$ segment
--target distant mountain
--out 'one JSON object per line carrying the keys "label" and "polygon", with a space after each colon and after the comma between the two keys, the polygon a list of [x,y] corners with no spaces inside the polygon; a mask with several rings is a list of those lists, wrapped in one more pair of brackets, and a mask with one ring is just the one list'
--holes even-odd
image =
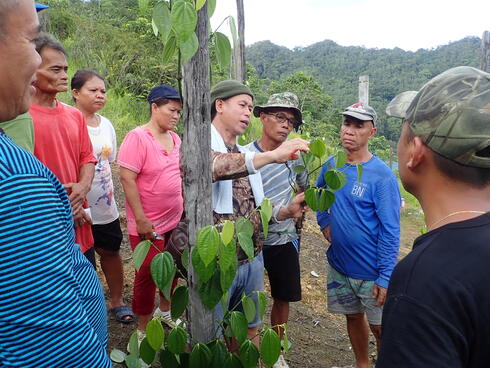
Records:
{"label": "distant mountain", "polygon": [[370,81],[370,102],[382,116],[386,105],[397,93],[406,90],[417,90],[432,77],[449,68],[461,65],[466,65],[478,67],[480,54],[480,37],[468,37],[461,40],[429,50],[421,49],[415,52],[405,51],[399,48],[391,49],[371,49],[363,47],[347,47],[341,46],[330,40],[326,40],[307,47],[290,49],[276,45],[268,41],[259,42],[247,47],[246,54],[247,61],[253,65],[261,78],[280,80],[297,71],[303,71],[313,76],[324,88],[324,92],[333,97],[335,106],[342,108],[356,101],[358,97],[358,76],[363,75],[369,75]]}

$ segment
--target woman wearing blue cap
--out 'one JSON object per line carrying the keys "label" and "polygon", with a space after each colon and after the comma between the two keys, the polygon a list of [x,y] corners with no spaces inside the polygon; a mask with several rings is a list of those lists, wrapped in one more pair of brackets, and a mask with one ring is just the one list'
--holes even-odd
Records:
{"label": "woman wearing blue cap", "polygon": [[[151,116],[149,122],[130,131],[126,136],[120,148],[118,159],[121,180],[126,198],[126,209],[127,225],[131,247],[133,251],[142,239],[150,239],[159,250],[165,250],[165,242],[162,235],[174,229],[182,216],[183,208],[182,185],[179,162],[180,137],[173,131],[179,121],[182,107],[180,94],[173,87],[161,85],[152,89],[148,97]],[[138,336],[142,339],[148,322],[152,317],[156,287],[151,277],[150,270],[151,259],[159,252],[152,246],[145,260],[135,276],[132,309],[138,316]],[[160,292],[160,306],[155,311],[154,315],[162,318],[167,322],[172,323],[169,310],[169,302]]]}

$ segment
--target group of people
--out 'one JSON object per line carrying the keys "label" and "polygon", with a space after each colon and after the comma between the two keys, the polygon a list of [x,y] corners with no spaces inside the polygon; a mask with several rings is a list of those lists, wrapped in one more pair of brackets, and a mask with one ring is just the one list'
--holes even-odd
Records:
{"label": "group of people", "polygon": [[[40,33],[36,10],[43,9],[31,0],[1,0],[0,11],[0,119],[0,363],[0,367],[111,367],[107,352],[107,317],[103,292],[94,269],[97,252],[110,294],[110,309],[118,322],[131,323],[137,318],[138,338],[143,339],[147,324],[154,315],[170,325],[169,301],[161,293],[158,307],[154,305],[156,287],[150,275],[151,259],[166,247],[166,239],[184,215],[180,157],[181,140],[174,130],[181,117],[182,99],[177,89],[159,84],[148,93],[150,121],[128,132],[117,154],[116,134],[110,121],[97,113],[106,103],[105,77],[91,70],[78,70],[70,81],[74,107],[61,103],[56,96],[69,89],[65,48],[50,35]],[[399,174],[404,187],[418,198],[425,213],[427,232],[415,240],[413,251],[396,266],[400,234],[400,195],[395,175],[367,146],[377,131],[377,113],[368,104],[356,103],[345,109],[339,135],[348,160],[340,169],[345,175],[347,184],[335,192],[336,199],[330,210],[317,213],[318,224],[328,244],[326,292],[329,312],[345,315],[356,368],[369,368],[369,329],[375,337],[378,351],[377,367],[486,367],[490,358],[490,295],[487,291],[490,225],[490,74],[470,67],[456,67],[438,75],[418,90],[401,93],[388,105],[387,114],[404,120],[398,147]],[[304,122],[298,98],[290,92],[274,93],[264,105],[256,106],[251,88],[235,80],[218,82],[211,90],[212,204],[215,225],[245,215],[253,224],[254,257],[251,261],[239,247],[237,252],[238,270],[227,295],[229,307],[235,307],[245,292],[258,307],[257,292],[263,289],[265,268],[269,279],[272,299],[271,322],[281,338],[288,320],[290,303],[301,300],[299,227],[305,211],[304,192],[309,185],[306,174],[294,168],[303,163],[296,153],[309,151],[307,140],[287,137]],[[123,239],[110,165],[116,158],[126,201],[127,229],[132,250],[144,238],[154,244],[135,276],[132,306],[124,304],[122,263],[119,251]],[[237,145],[237,139],[247,128],[253,114],[263,125],[261,138],[245,146]],[[272,201],[273,211],[268,237],[263,236],[259,215],[254,210],[266,196]],[[256,317],[249,323],[248,336],[257,343],[260,319],[257,307]],[[324,173],[335,164],[333,156],[326,161],[315,185],[327,188]],[[216,320],[224,315],[220,302],[213,311]],[[282,354],[274,367],[288,367]],[[231,342],[230,349],[237,349],[236,342]]]}

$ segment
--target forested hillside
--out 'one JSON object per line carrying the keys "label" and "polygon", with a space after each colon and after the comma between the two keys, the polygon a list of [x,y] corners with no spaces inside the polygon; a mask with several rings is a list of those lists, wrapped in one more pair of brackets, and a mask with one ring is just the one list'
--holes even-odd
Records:
{"label": "forested hillside", "polygon": [[[369,49],[362,47],[344,47],[328,40],[306,47],[292,50],[264,41],[247,47],[246,56],[248,63],[248,82],[256,95],[256,103],[263,103],[271,93],[289,90],[298,94],[305,112],[305,133],[311,137],[326,137],[335,140],[340,120],[339,111],[357,100],[358,76],[364,74],[370,75],[370,102],[380,114],[379,133],[392,142],[398,138],[400,122],[395,119],[386,119],[384,112],[385,106],[394,95],[403,90],[420,88],[422,84],[445,69],[459,65],[478,65],[480,38],[467,38],[432,50],[419,50],[415,52],[407,52],[400,49]],[[107,77],[109,92],[109,101],[103,113],[115,122],[119,140],[132,127],[145,122],[147,117],[145,96],[151,87],[161,83],[178,84],[177,56],[164,66],[162,60],[163,44],[153,33],[151,21],[151,10],[142,13],[138,8],[138,0],[46,0],[42,2],[51,6],[40,14],[44,28],[60,39],[67,48],[71,75],[79,68],[95,69]],[[216,61],[212,60],[212,84],[230,77],[229,71],[220,71]],[[382,138],[378,143],[385,147],[387,141]]]}
{"label": "forested hillside", "polygon": [[446,69],[460,65],[468,65],[477,67],[479,63],[480,39],[476,37],[470,37],[430,50],[421,49],[415,52],[405,51],[401,49],[370,49],[362,47],[349,47],[339,46],[335,42],[327,40],[302,48],[290,49],[276,45],[268,41],[259,42],[247,47],[247,59],[253,66],[261,79],[283,80],[288,76],[299,71],[311,75],[323,88],[323,92],[331,96],[333,106],[343,108],[357,100],[358,91],[358,76],[363,75],[370,75],[370,102],[380,114],[382,122],[381,133],[389,139],[396,140],[398,132],[397,122],[386,123],[384,112],[386,105],[397,93],[407,90],[417,90],[424,83]]}

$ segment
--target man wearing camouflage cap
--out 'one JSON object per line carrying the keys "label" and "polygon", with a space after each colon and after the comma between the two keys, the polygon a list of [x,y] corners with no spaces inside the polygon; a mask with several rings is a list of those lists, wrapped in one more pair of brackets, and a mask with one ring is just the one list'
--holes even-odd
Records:
{"label": "man wearing camouflage cap", "polygon": [[[399,232],[400,198],[397,180],[389,168],[374,154],[368,151],[368,141],[375,135],[377,115],[373,108],[363,103],[357,103],[346,108],[343,113],[344,119],[340,132],[341,142],[347,156],[347,162],[340,170],[346,174],[346,185],[335,193],[335,201],[330,210],[317,213],[318,223],[326,239],[330,244],[327,254],[328,263],[327,288],[328,309],[330,313],[342,314],[346,316],[348,334],[355,356],[356,368],[369,368],[369,330],[374,334],[379,350],[381,334],[381,315],[389,280],[396,261],[399,247]],[[326,186],[324,176],[329,167],[335,167],[335,157],[330,157],[322,169],[316,186],[322,187]],[[362,166],[362,177],[358,179],[358,165]],[[366,322],[366,316],[369,324],[369,329]]]}
{"label": "man wearing camouflage cap", "polygon": [[405,188],[417,197],[424,211],[427,232],[415,240],[412,252],[403,259],[394,270],[383,316],[383,343],[377,367],[488,367],[490,360],[489,338],[490,334],[490,245],[490,113],[490,74],[464,66],[451,69],[435,77],[421,88],[405,112],[401,112],[404,121],[398,147],[400,177]]}
{"label": "man wearing camouflage cap", "polygon": [[[263,253],[264,263],[269,279],[273,301],[271,313],[271,326],[277,326],[287,323],[289,314],[289,302],[301,301],[301,292],[299,254],[299,239],[296,229],[296,221],[290,218],[270,225],[267,238],[263,239],[264,243]],[[297,96],[289,91],[272,95],[264,106],[254,106],[253,113],[255,117],[259,117],[263,126],[262,135],[260,139],[246,146],[250,151],[259,152],[269,152],[274,150],[286,141],[293,129],[297,130],[302,122],[302,114],[299,108],[299,101]],[[294,197],[293,191],[296,187],[299,192],[303,192],[307,185],[307,176],[305,172],[298,174],[294,172],[294,167],[303,164],[300,158],[282,163],[269,164],[260,169],[265,196],[271,200],[274,206],[278,207],[288,205]],[[288,367],[282,355],[273,367]],[[282,339],[284,331],[280,326],[277,331]]]}

